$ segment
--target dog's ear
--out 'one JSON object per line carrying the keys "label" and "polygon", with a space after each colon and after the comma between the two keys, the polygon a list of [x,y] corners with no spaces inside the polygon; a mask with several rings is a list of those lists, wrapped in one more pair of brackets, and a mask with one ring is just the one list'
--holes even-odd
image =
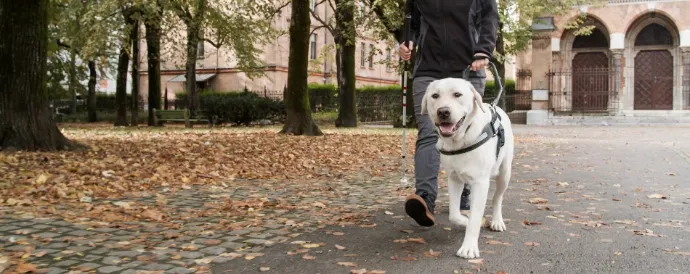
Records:
{"label": "dog's ear", "polygon": [[486,108],[483,103],[482,97],[474,87],[472,84],[469,84],[474,96],[474,101],[479,107],[482,111],[482,112],[486,113]]}
{"label": "dog's ear", "polygon": [[429,95],[428,91],[432,91],[434,90],[438,80],[434,80],[436,81],[433,81],[428,85],[424,95],[422,98],[420,115],[424,115],[426,113],[427,109],[427,98]]}

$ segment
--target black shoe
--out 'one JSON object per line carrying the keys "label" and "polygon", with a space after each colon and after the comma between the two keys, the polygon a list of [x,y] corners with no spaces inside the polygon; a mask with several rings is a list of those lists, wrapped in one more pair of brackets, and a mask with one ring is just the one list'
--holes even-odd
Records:
{"label": "black shoe", "polygon": [[405,210],[408,215],[412,218],[421,226],[429,227],[435,225],[435,220],[432,212],[427,206],[426,201],[421,197],[415,194],[411,194],[413,195],[408,196],[405,205]]}
{"label": "black shoe", "polygon": [[466,186],[463,191],[461,197],[461,201],[460,210],[470,210],[469,197],[470,193],[470,189]]}

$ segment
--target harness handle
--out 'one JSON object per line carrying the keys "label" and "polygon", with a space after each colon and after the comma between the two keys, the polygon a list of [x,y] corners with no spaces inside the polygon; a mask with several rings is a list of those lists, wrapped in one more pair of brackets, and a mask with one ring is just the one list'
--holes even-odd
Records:
{"label": "harness handle", "polygon": [[[490,67],[494,70],[490,70],[490,71],[493,75],[495,80],[495,83],[497,83],[499,87],[499,93],[491,104],[494,108],[496,106],[499,100],[502,95],[504,88],[500,77],[494,63],[493,62],[489,62]],[[463,79],[469,81],[469,77],[471,68],[471,65],[468,65],[463,71],[462,75]]]}

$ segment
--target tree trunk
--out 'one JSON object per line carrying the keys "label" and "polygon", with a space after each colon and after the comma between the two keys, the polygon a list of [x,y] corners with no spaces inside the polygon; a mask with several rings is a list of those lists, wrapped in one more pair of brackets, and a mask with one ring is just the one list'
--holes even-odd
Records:
{"label": "tree trunk", "polygon": [[312,119],[307,89],[308,67],[308,42],[310,30],[310,25],[309,0],[292,0],[291,22],[289,30],[290,39],[289,50],[288,89],[285,95],[285,103],[287,115],[286,123],[280,133],[287,134],[315,136],[324,135]]}
{"label": "tree trunk", "polygon": [[36,150],[48,151],[82,147],[66,139],[54,122],[47,98],[46,75],[47,71],[48,33],[48,0],[25,0],[21,1],[3,0],[0,4],[0,49],[0,112],[0,150],[10,150],[14,149],[35,151]]}
{"label": "tree trunk", "polygon": [[70,114],[74,115],[77,111],[77,91],[76,93],[78,83],[77,78],[77,73],[76,58],[77,54],[75,49],[70,48],[70,63],[68,75],[68,87],[71,98],[70,105]]}
{"label": "tree trunk", "polygon": [[157,109],[160,110],[161,104],[160,56],[160,37],[161,29],[160,22],[162,14],[158,14],[158,18],[150,18],[145,22],[148,59],[148,80],[149,84],[148,99],[148,125],[151,126],[159,126],[154,123],[154,114],[153,109]]}
{"label": "tree trunk", "polygon": [[132,100],[131,105],[131,117],[130,126],[136,127],[138,125],[139,115],[138,117],[139,103],[139,91],[140,87],[139,70],[140,54],[139,45],[139,30],[140,24],[137,18],[130,34],[130,38],[132,42],[132,71],[131,76],[132,78],[131,95]]}
{"label": "tree trunk", "polygon": [[91,59],[88,63],[89,72],[88,91],[87,103],[88,113],[88,122],[97,122],[96,98],[96,83],[97,79],[96,63]]}
{"label": "tree trunk", "polygon": [[[187,48],[186,71],[186,81],[185,83],[188,95],[188,108],[191,117],[196,117],[198,105],[198,97],[196,85],[196,66],[199,37],[199,24],[193,21],[189,23],[187,30]],[[187,123],[187,127],[192,127],[192,123]]]}
{"label": "tree trunk", "polygon": [[353,18],[354,8],[354,2],[347,0],[337,0],[336,3],[336,36],[337,50],[336,57],[338,89],[340,99],[338,117],[335,123],[335,127],[357,127],[356,83],[355,70],[355,54],[356,50],[354,41],[356,37],[355,27]]}
{"label": "tree trunk", "polygon": [[121,46],[119,55],[117,68],[116,87],[116,102],[117,116],[114,125],[117,126],[128,126],[127,115],[126,88],[126,84],[129,62],[129,55],[127,51],[129,44],[127,41],[123,41]]}

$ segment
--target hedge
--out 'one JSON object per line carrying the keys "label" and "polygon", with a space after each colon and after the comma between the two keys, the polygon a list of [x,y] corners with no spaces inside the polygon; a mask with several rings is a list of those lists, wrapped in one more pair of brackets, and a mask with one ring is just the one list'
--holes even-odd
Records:
{"label": "hedge", "polygon": [[[248,125],[255,121],[268,119],[269,120],[282,120],[285,115],[285,108],[282,101],[269,98],[262,97],[253,92],[227,92],[205,91],[199,95],[199,101],[200,111],[207,116],[216,116],[219,123],[229,123],[239,125],[241,124]],[[187,94],[180,93],[176,95],[176,106],[180,102],[184,103],[187,99]]]}

